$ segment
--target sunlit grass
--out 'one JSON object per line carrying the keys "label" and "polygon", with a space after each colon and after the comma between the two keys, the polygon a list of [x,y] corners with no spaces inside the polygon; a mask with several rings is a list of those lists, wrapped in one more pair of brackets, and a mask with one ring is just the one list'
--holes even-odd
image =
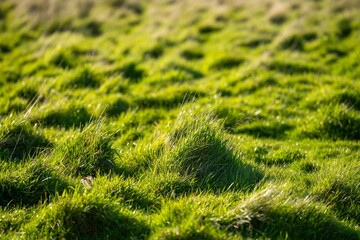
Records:
{"label": "sunlit grass", "polygon": [[358,0],[317,0],[194,1],[84,0],[69,1],[23,0],[4,0],[0,5],[0,239],[244,239],[360,239],[360,233],[360,116],[360,47],[360,5]]}

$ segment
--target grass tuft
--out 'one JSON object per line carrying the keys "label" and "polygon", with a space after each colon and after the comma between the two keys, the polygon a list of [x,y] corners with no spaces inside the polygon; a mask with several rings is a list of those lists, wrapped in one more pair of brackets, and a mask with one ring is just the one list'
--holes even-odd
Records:
{"label": "grass tuft", "polygon": [[4,207],[19,206],[32,206],[41,203],[49,202],[57,194],[62,192],[69,187],[69,183],[63,179],[49,167],[39,162],[32,162],[21,169],[21,175],[11,173],[4,175],[0,178],[0,205]]}
{"label": "grass tuft", "polygon": [[38,214],[38,217],[34,219],[21,229],[28,238],[33,238],[36,236],[56,238],[75,239],[112,239],[120,236],[124,238],[144,238],[149,231],[147,224],[143,220],[139,220],[137,214],[120,207],[116,204],[109,202],[109,199],[90,194],[85,195],[76,194],[72,197],[65,195],[59,200],[42,209]]}
{"label": "grass tuft", "polygon": [[28,157],[32,157],[51,147],[52,143],[36,130],[31,127],[29,123],[14,123],[6,126],[3,126],[0,135],[0,157],[5,160],[10,161],[14,159],[19,160]]}
{"label": "grass tuft", "polygon": [[237,157],[236,153],[228,142],[228,140],[223,138],[222,125],[210,115],[204,114],[195,115],[194,110],[183,110],[180,114],[172,130],[167,138],[165,150],[163,157],[159,160],[155,168],[159,168],[159,171],[164,170],[169,167],[179,172],[181,176],[188,176],[195,179],[196,183],[200,188],[217,189],[223,189],[232,187],[237,188],[242,188],[253,187],[261,177],[260,172],[242,161]]}
{"label": "grass tuft", "polygon": [[274,238],[278,237],[283,238],[300,239],[302,238],[313,239],[318,237],[318,231],[320,231],[322,236],[326,236],[332,239],[358,239],[358,234],[332,216],[324,212],[324,206],[314,204],[307,200],[294,201],[289,199],[285,202],[279,201],[281,193],[268,189],[255,194],[242,204],[229,211],[229,212],[215,222],[220,225],[220,228],[233,232],[239,232],[243,237],[258,238]]}
{"label": "grass tuft", "polygon": [[315,115],[311,117],[312,122],[311,123],[300,128],[300,136],[315,138],[320,138],[336,140],[359,140],[360,132],[360,119],[358,115],[357,111],[351,110],[345,105],[342,104],[340,105],[331,104],[331,105],[320,108]]}
{"label": "grass tuft", "polygon": [[111,147],[111,136],[107,132],[103,130],[103,127],[100,122],[92,122],[85,127],[81,132],[75,133],[67,139],[55,150],[54,157],[55,164],[59,164],[60,171],[67,174],[71,174],[77,176],[94,176],[98,173],[108,173],[117,169],[113,161],[114,151]]}

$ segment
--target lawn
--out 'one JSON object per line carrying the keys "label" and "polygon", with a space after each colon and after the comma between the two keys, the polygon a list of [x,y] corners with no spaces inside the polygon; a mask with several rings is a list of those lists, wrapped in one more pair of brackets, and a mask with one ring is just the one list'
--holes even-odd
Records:
{"label": "lawn", "polygon": [[102,1],[88,0],[1,0],[0,5],[0,239],[360,239],[360,0],[106,0]]}

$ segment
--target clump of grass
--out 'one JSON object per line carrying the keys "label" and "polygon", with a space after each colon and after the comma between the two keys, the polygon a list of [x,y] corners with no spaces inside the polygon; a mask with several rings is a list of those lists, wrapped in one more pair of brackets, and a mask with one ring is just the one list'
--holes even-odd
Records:
{"label": "clump of grass", "polygon": [[61,172],[78,176],[94,176],[98,173],[108,173],[116,170],[115,164],[113,163],[114,151],[111,147],[111,135],[102,129],[103,127],[100,122],[94,122],[89,124],[81,131],[68,138],[72,141],[66,140],[55,149],[54,158],[54,164],[58,165]]}
{"label": "clump of grass", "polygon": [[104,193],[105,196],[110,198],[119,200],[125,203],[125,205],[132,209],[136,209],[148,211],[153,211],[159,207],[160,207],[160,203],[158,197],[153,194],[149,189],[145,188],[146,185],[139,184],[136,180],[132,178],[114,177],[110,177],[107,176],[103,177],[99,177],[95,178],[92,190],[100,193]]}
{"label": "clump of grass", "polygon": [[360,203],[360,194],[359,187],[355,185],[352,180],[350,184],[343,180],[334,179],[327,188],[322,191],[319,198],[328,203],[337,213],[338,211],[338,216],[347,220],[354,220],[355,223],[358,224],[360,223],[360,213],[359,209]]}
{"label": "clump of grass", "polygon": [[351,90],[341,91],[333,97],[333,101],[330,102],[337,102],[341,104],[345,104],[350,109],[354,109],[358,111],[360,110],[360,96],[359,91],[357,91],[355,89]]}
{"label": "clump of grass", "polygon": [[[215,214],[216,208],[213,204],[214,202],[219,200],[213,197],[205,195],[206,196],[197,197],[181,198],[176,201],[168,202],[164,205],[159,214],[154,217],[155,227],[156,230],[152,233],[150,239],[176,239],[180,238],[189,239],[214,239],[218,238],[225,239],[229,239],[230,236],[225,234],[209,224],[209,220],[210,216]],[[212,214],[208,212],[209,207],[213,210]],[[208,202],[206,207],[204,202]]]}
{"label": "clump of grass", "polygon": [[336,161],[335,165],[329,165],[333,168],[328,171],[324,171],[324,169],[318,173],[322,176],[322,180],[314,187],[313,192],[314,197],[317,201],[322,202],[335,212],[338,217],[345,220],[359,224],[360,222],[360,213],[359,209],[360,203],[360,189],[358,184],[359,180],[359,169],[354,161],[355,166],[351,163],[347,166],[340,163]]}
{"label": "clump of grass", "polygon": [[[333,88],[327,89],[321,89],[314,92],[307,100],[306,105],[309,109],[314,110],[321,108],[323,108],[327,106],[342,105],[346,106],[349,110],[355,110],[360,111],[360,92],[355,85],[350,84],[349,88],[343,89],[339,86],[338,88],[332,89]],[[324,91],[323,97],[319,98],[319,94],[321,94],[321,91]]]}
{"label": "clump of grass", "polygon": [[34,129],[29,123],[23,122],[16,122],[3,125],[0,134],[0,157],[6,160],[11,160],[15,159],[19,160],[25,157],[32,157],[51,147],[52,143],[42,135],[39,131]]}
{"label": "clump of grass", "polygon": [[30,206],[49,201],[58,193],[63,191],[69,187],[68,182],[59,177],[59,175],[53,172],[53,170],[44,164],[37,161],[24,166],[15,174],[14,172],[5,174],[0,178],[0,205],[3,206]]}
{"label": "clump of grass", "polygon": [[146,184],[147,188],[153,192],[157,195],[167,198],[177,198],[191,193],[196,191],[196,185],[195,180],[188,176],[181,175],[180,173],[172,172],[167,172],[156,172],[157,175],[144,177],[144,182],[148,182]]}
{"label": "clump of grass", "polygon": [[[153,163],[154,159],[161,157],[163,148],[161,138],[154,138],[151,136],[144,137],[140,142],[139,136],[132,137],[127,135],[136,134],[142,134],[132,131],[129,132],[121,133],[122,138],[125,135],[126,142],[120,146],[114,142],[114,148],[118,150],[119,148],[119,154],[117,154],[116,165],[119,173],[126,177],[130,177],[139,178],[149,170]],[[122,150],[123,146],[130,147],[126,152]],[[149,183],[154,181],[154,178],[144,184],[148,185]]]}
{"label": "clump of grass", "polygon": [[322,234],[322,236],[326,236],[332,239],[357,239],[358,236],[356,232],[330,215],[326,213],[325,206],[319,205],[307,200],[294,200],[288,199],[283,201],[284,194],[273,189],[266,189],[254,194],[237,207],[214,221],[224,230],[237,233],[244,237],[258,238],[262,237],[267,238],[278,238],[276,237],[297,239],[304,238],[316,238],[319,230]]}
{"label": "clump of grass", "polygon": [[176,171],[183,175],[191,178],[195,178],[196,184],[200,187],[216,189],[224,189],[230,187],[245,187],[254,186],[261,176],[259,172],[250,166],[244,163],[237,157],[236,153],[226,139],[222,130],[222,123],[219,123],[212,115],[202,114],[197,115],[191,110],[183,110],[180,114],[171,131],[167,138],[163,157],[158,160],[154,167],[158,171]]}
{"label": "clump of grass", "polygon": [[311,122],[306,122],[304,126],[300,127],[298,131],[301,137],[302,136],[314,138],[320,138],[336,140],[358,140],[360,135],[360,119],[357,112],[348,108],[346,105],[340,104],[329,104],[331,105],[320,108],[311,118]]}
{"label": "clump of grass", "polygon": [[149,228],[145,221],[136,212],[132,212],[126,209],[121,207],[110,199],[97,194],[88,194],[82,195],[76,192],[73,196],[63,195],[61,199],[40,210],[35,218],[21,228],[27,238],[47,237],[59,239],[63,238],[70,239],[104,239],[108,238],[112,239],[120,236],[124,238],[143,238],[149,233]]}
{"label": "clump of grass", "polygon": [[0,237],[4,237],[4,234],[9,234],[7,233],[18,231],[23,223],[28,221],[31,217],[31,213],[26,209],[22,208],[23,209],[16,208],[15,209],[11,209],[7,210],[0,209],[0,213],[2,217],[2,218],[0,222]]}
{"label": "clump of grass", "polygon": [[167,201],[157,215],[154,216],[153,220],[155,230],[150,237],[150,239],[176,239],[180,238],[189,239],[215,239],[219,238],[224,239],[231,239],[231,236],[220,229],[214,226],[212,220],[216,218],[216,216],[223,213],[223,208],[229,205],[229,201],[224,197],[215,196],[207,194],[202,194],[195,196],[181,197],[173,201]]}

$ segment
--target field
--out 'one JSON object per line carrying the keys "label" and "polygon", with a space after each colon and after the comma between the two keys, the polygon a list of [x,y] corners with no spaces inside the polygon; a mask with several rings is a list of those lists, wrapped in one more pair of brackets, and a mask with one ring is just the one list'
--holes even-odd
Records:
{"label": "field", "polygon": [[348,239],[360,239],[360,0],[355,0],[107,0],[101,1],[89,0],[0,0],[0,239]]}

